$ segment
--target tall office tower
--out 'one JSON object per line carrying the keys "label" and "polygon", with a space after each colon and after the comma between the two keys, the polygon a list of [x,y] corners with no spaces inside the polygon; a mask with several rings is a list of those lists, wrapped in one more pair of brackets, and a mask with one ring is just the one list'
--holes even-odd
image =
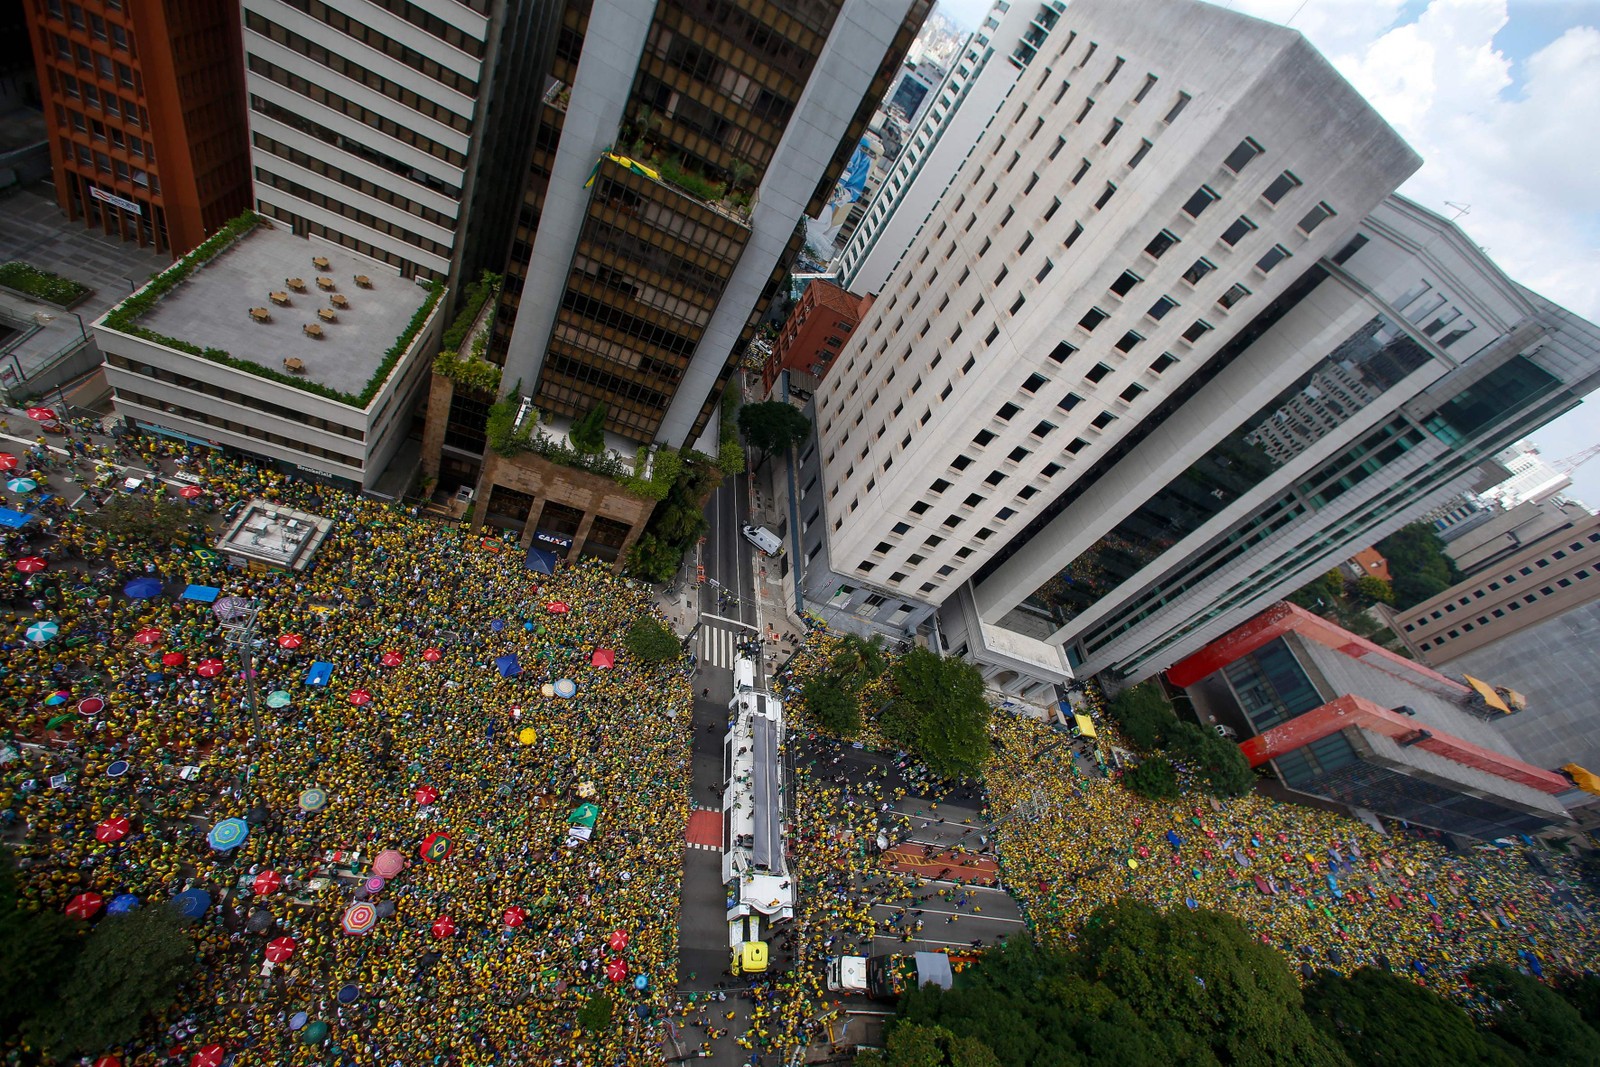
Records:
{"label": "tall office tower", "polygon": [[283,223],[298,235],[320,237],[397,268],[404,276],[466,281],[503,265],[520,202],[519,181],[532,149],[560,6],[538,0],[334,0],[244,0],[243,32],[255,209]]}
{"label": "tall office tower", "polygon": [[243,128],[244,114],[237,6],[227,0],[28,0],[27,9],[46,117],[51,127],[51,150],[57,201],[70,218],[164,253],[181,254],[196,245],[228,219],[249,206],[248,158]]}
{"label": "tall office tower", "polygon": [[1494,459],[1511,476],[1480,494],[1494,501],[1506,510],[1525,502],[1544,500],[1570,487],[1572,480],[1570,473],[1559,471],[1544,461],[1538,448],[1531,441],[1521,441],[1502,451]]}
{"label": "tall office tower", "polygon": [[[723,386],[802,246],[801,216],[816,213],[836,180],[930,6],[930,0],[814,0],[776,5],[765,0],[570,0],[563,12],[560,44],[489,355],[503,366],[498,395],[524,396],[519,425],[536,418],[540,441],[562,440],[571,421],[604,404],[608,448],[632,464],[640,447],[692,445],[706,429]],[[552,463],[534,451],[482,454],[486,408],[495,397],[435,379],[426,456],[437,455],[441,486],[478,484],[478,515],[568,551],[617,558],[632,543],[653,503],[590,471]]]}
{"label": "tall office tower", "polygon": [[807,602],[889,631],[914,629],[934,612],[944,643],[976,660],[992,683],[1031,697],[1075,672],[1147,676],[1468,484],[1495,451],[1573,405],[1600,368],[1600,340],[1593,327],[1506,279],[1452,223],[1387,192],[1417,166],[1417,158],[1296,33],[1232,13],[1178,0],[1080,0],[1068,9],[1047,60],[1009,99],[817,394],[818,448],[801,456],[800,556]]}
{"label": "tall office tower", "polygon": [[929,215],[931,209],[978,142],[1006,96],[1046,42],[1066,6],[1065,0],[1021,1],[1012,4],[998,3],[968,40],[942,83],[929,95],[930,102],[895,163],[834,263],[841,287],[867,296],[878,293]]}

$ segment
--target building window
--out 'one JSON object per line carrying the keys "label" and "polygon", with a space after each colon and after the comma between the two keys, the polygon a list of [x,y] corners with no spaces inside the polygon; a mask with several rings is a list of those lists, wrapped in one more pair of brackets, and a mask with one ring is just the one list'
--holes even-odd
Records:
{"label": "building window", "polygon": [[1037,273],[1035,278],[1036,282],[1042,282],[1047,275],[1053,270],[1053,262],[1047,259]]}
{"label": "building window", "polygon": [[1291,172],[1286,170],[1271,182],[1262,193],[1262,198],[1272,204],[1276,204],[1293,189],[1301,185],[1301,180]]}
{"label": "building window", "polygon": [[1106,133],[1100,142],[1102,146],[1108,145],[1123,126],[1123,122],[1119,119],[1113,119]]}
{"label": "building window", "polygon": [[1098,363],[1085,374],[1085,379],[1092,383],[1098,383],[1111,373],[1112,368],[1103,363]]}
{"label": "building window", "polygon": [[1140,146],[1129,160],[1126,166],[1130,169],[1136,168],[1148,154],[1153,146],[1152,142],[1147,139],[1141,139]]}
{"label": "building window", "polygon": [[1158,80],[1157,76],[1152,73],[1147,73],[1145,81],[1133,99],[1134,104],[1142,102],[1153,88]]}
{"label": "building window", "polygon": [[1219,195],[1208,186],[1202,185],[1184,204],[1182,210],[1191,217],[1197,217],[1212,203],[1220,199]]}
{"label": "building window", "polygon": [[1040,438],[1047,436],[1049,432],[1056,428],[1055,424],[1042,420],[1036,424],[1031,432],[1032,436]]}
{"label": "building window", "polygon": [[1020,409],[1015,403],[1007,402],[998,409],[994,417],[999,420],[1008,422],[1012,418],[1019,413]]}
{"label": "building window", "polygon": [[1063,341],[1058,344],[1049,354],[1049,358],[1053,361],[1059,364],[1063,363],[1073,354],[1078,350],[1075,346]]}
{"label": "building window", "polygon": [[1135,331],[1129,330],[1116,342],[1115,347],[1121,352],[1126,353],[1130,351],[1139,343],[1143,340],[1143,336]]}
{"label": "building window", "polygon": [[1098,210],[1102,209],[1109,201],[1115,193],[1117,188],[1115,184],[1108,182],[1104,190],[1093,206]]}
{"label": "building window", "polygon": [[1078,325],[1087,332],[1091,332],[1108,317],[1108,313],[1097,307],[1092,307],[1080,320]]}
{"label": "building window", "polygon": [[1196,320],[1182,335],[1183,340],[1192,343],[1196,342],[1198,339],[1213,328],[1211,325],[1203,320]]}
{"label": "building window", "polygon": [[1034,372],[1022,385],[1022,389],[1031,394],[1036,393],[1042,387],[1048,383],[1048,379],[1042,375]]}
{"label": "building window", "polygon": [[1291,253],[1281,244],[1275,244],[1256,262],[1256,269],[1264,274],[1269,273],[1276,266],[1284,260],[1291,257]]}
{"label": "building window", "polygon": [[1069,183],[1074,186],[1078,184],[1086,174],[1091,166],[1090,161],[1085,158],[1081,160],[1080,165],[1074,173]]}
{"label": "building window", "polygon": [[1325,220],[1334,216],[1336,212],[1325,202],[1320,202],[1315,206],[1298,222],[1298,228],[1303,232],[1309,235]]}
{"label": "building window", "polygon": [[1145,246],[1144,252],[1154,259],[1158,259],[1175,244],[1179,243],[1179,238],[1169,230],[1164,229]]}
{"label": "building window", "polygon": [[1082,402],[1082,398],[1076,394],[1069,392],[1058,402],[1057,407],[1064,411],[1070,411]]}
{"label": "building window", "polygon": [[1252,292],[1242,284],[1235,283],[1218,299],[1217,303],[1224,308],[1230,308]]}
{"label": "building window", "polygon": [[1224,231],[1220,238],[1222,242],[1230,246],[1234,246],[1246,235],[1257,228],[1257,225],[1246,216],[1241,216]]}
{"label": "building window", "polygon": [[1264,150],[1253,138],[1245,137],[1225,159],[1223,165],[1233,172],[1238,174],[1252,160]]}
{"label": "building window", "polygon": [[1178,361],[1169,353],[1164,352],[1153,361],[1150,368],[1151,371],[1159,375]]}
{"label": "building window", "polygon": [[1183,280],[1187,282],[1192,286],[1197,284],[1204,277],[1215,269],[1215,264],[1204,257],[1200,257],[1182,276]]}
{"label": "building window", "polygon": [[1010,462],[1019,463],[1030,454],[1029,450],[1017,445],[1008,455],[1007,458]]}
{"label": "building window", "polygon": [[1164,117],[1163,122],[1167,124],[1172,123],[1180,115],[1192,98],[1189,94],[1180,91],[1175,102]]}
{"label": "building window", "polygon": [[1147,312],[1148,317],[1158,322],[1167,315],[1170,311],[1178,306],[1178,302],[1169,296],[1164,295],[1154,303]]}

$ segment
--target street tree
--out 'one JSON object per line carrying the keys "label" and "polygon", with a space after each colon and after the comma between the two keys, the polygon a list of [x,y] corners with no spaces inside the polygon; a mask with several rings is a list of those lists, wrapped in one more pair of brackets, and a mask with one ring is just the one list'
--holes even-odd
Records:
{"label": "street tree", "polygon": [[1148,681],[1122,690],[1109,703],[1108,710],[1126,737],[1137,747],[1144,750],[1153,750],[1165,744],[1169,733],[1177,724],[1176,717],[1154,681]]}
{"label": "street tree", "polygon": [[896,660],[891,674],[898,694],[879,721],[887,736],[908,748],[936,774],[948,778],[980,775],[989,755],[989,720],[991,711],[985,698],[982,678],[974,666],[957,657],[943,657],[925,648],[914,648]]}
{"label": "street tree", "polygon": [[644,581],[659,584],[671,581],[683,559],[682,550],[662,540],[651,533],[647,532],[640,536],[628,555],[627,568],[631,575]]}
{"label": "street tree", "polygon": [[71,972],[80,942],[74,923],[58,911],[34,911],[20,906],[16,890],[16,878],[10,855],[0,855],[0,1032],[17,1034],[25,1023],[52,1003],[59,988]]}
{"label": "street tree", "polygon": [[742,406],[738,413],[738,427],[747,444],[761,452],[759,466],[772,454],[784,451],[805,440],[810,431],[810,421],[793,405],[780,401],[769,401]]}
{"label": "street tree", "polygon": [[809,679],[802,688],[806,707],[819,726],[827,732],[847,739],[855,737],[863,724],[858,702],[835,675],[826,673]]}
{"label": "street tree", "polygon": [[88,524],[111,535],[148,541],[164,545],[184,538],[194,517],[192,504],[142,492],[138,493],[118,493],[85,519]]}
{"label": "street tree", "polygon": [[1255,785],[1255,775],[1236,744],[1211,731],[1191,722],[1180,721],[1173,724],[1168,735],[1166,751],[1186,764],[1198,775],[1208,792],[1218,797],[1237,797],[1249,792]]}
{"label": "street tree", "polygon": [[848,689],[857,691],[882,675],[887,665],[883,649],[883,635],[873,634],[869,639],[852,634],[845,634],[841,640],[839,649],[833,654],[829,664],[830,669]]}
{"label": "street tree", "polygon": [[1518,1061],[1504,1044],[1479,1028],[1465,1012],[1436,993],[1381,968],[1363,967],[1348,977],[1323,969],[1304,991],[1306,1010],[1313,1023],[1337,1042],[1354,1062],[1392,1067],[1516,1067]]}
{"label": "street tree", "polygon": [[1415,523],[1402,528],[1378,543],[1375,548],[1388,560],[1394,594],[1394,606],[1404,611],[1434,596],[1459,580],[1461,576],[1454,563],[1444,551],[1444,544],[1429,523]]}
{"label": "street tree", "polygon": [[1372,575],[1364,575],[1355,582],[1357,596],[1369,604],[1376,603],[1393,604],[1395,600],[1395,593],[1391,582],[1385,580]]}
{"label": "street tree", "polygon": [[35,1015],[29,1031],[39,1045],[57,1057],[94,1053],[128,1042],[137,1035],[146,1017],[170,1007],[193,964],[194,945],[181,916],[171,907],[151,905],[125,915],[105,917],[95,926],[54,1002]]}
{"label": "street tree", "polygon": [[610,996],[604,993],[598,993],[590,996],[577,1013],[577,1021],[580,1027],[587,1032],[596,1033],[609,1029],[613,1023],[614,1013],[614,1005]]}
{"label": "street tree", "polygon": [[640,616],[631,624],[625,639],[625,645],[630,653],[644,662],[657,664],[671,661],[681,657],[683,650],[673,632],[651,616]]}
{"label": "street tree", "polygon": [[1159,756],[1151,756],[1123,774],[1123,785],[1141,796],[1154,800],[1173,799],[1179,796],[1181,791],[1174,767],[1168,760]]}
{"label": "street tree", "polygon": [[1600,1064],[1600,1033],[1586,1023],[1577,1009],[1548,986],[1529,976],[1500,964],[1476,967],[1466,977],[1478,991],[1488,1012],[1488,1030],[1523,1053],[1528,1062],[1543,1064]]}

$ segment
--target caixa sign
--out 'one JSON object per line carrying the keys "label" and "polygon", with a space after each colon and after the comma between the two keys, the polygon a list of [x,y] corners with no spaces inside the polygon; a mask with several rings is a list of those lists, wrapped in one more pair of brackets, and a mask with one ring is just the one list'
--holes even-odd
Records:
{"label": "caixa sign", "polygon": [[542,543],[569,550],[573,542],[571,537],[540,530],[535,532],[535,539]]}

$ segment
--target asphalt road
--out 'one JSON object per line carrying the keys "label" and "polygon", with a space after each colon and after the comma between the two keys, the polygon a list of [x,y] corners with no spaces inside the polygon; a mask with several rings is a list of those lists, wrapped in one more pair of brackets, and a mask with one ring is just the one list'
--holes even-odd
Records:
{"label": "asphalt road", "polygon": [[742,535],[741,526],[749,517],[749,474],[743,473],[731,478],[726,478],[708,501],[704,513],[710,525],[700,555],[708,581],[700,586],[699,613],[756,625],[753,547]]}

